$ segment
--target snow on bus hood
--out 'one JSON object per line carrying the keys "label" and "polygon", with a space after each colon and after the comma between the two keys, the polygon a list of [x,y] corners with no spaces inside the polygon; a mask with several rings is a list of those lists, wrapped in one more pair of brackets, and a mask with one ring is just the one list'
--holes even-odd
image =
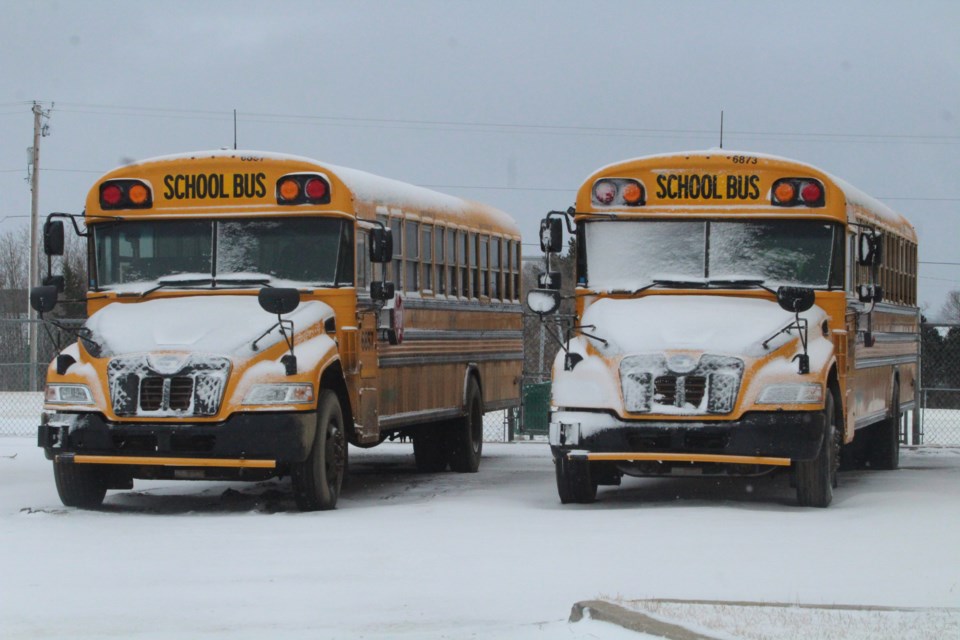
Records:
{"label": "snow on bus hood", "polygon": [[[785,311],[774,301],[756,298],[698,295],[694,296],[653,295],[635,299],[622,300],[606,298],[597,301],[586,309],[581,324],[594,327],[586,331],[609,342],[606,346],[596,341],[590,341],[605,357],[633,353],[660,352],[666,350],[685,350],[754,357],[762,356],[795,338],[797,334],[781,334],[768,343],[768,350],[761,345],[794,320],[794,314]],[[818,306],[800,315],[808,320],[812,335],[826,315]]]}
{"label": "snow on bus hood", "polygon": [[[92,338],[103,347],[102,356],[159,351],[178,351],[212,353],[239,356],[253,354],[252,343],[277,322],[277,318],[260,307],[256,296],[193,296],[177,298],[165,298],[133,303],[116,303],[108,305],[89,318],[85,326],[92,332]],[[323,302],[307,301],[283,317],[294,322],[295,330],[301,330],[334,315],[332,308]],[[279,331],[275,330],[257,344],[260,351],[282,340]]]}

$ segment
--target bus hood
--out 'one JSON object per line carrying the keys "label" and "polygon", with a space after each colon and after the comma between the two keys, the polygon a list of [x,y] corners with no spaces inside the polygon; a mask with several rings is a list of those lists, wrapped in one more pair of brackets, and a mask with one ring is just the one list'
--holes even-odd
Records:
{"label": "bus hood", "polygon": [[[110,357],[123,354],[169,351],[216,354],[246,357],[255,354],[251,344],[277,323],[277,317],[261,309],[256,296],[247,295],[197,296],[155,299],[142,302],[110,304],[91,316],[84,325],[91,331],[90,338],[102,347],[100,357]],[[330,306],[318,301],[304,302],[284,318],[292,321],[296,331],[324,321],[335,314]],[[282,340],[279,330],[275,329],[258,342],[257,351],[262,351]]]}
{"label": "bus hood", "polygon": [[[607,341],[607,345],[592,339],[591,344],[606,357],[636,353],[662,352],[666,350],[685,350],[754,357],[760,357],[796,338],[796,334],[777,333],[794,320],[794,314],[785,311],[774,301],[758,298],[705,295],[690,296],[655,295],[628,300],[605,298],[597,301],[586,309],[582,321],[589,334]],[[800,316],[808,320],[811,334],[820,332],[816,329],[827,315],[821,308],[815,306]],[[761,344],[771,338],[766,348]]]}

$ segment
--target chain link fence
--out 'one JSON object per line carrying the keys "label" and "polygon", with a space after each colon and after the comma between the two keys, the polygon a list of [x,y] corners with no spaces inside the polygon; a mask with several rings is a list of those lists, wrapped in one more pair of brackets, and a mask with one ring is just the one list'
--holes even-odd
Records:
{"label": "chain link fence", "polygon": [[921,358],[921,378],[918,399],[918,427],[920,443],[934,445],[960,445],[960,324],[926,324],[922,324]]}

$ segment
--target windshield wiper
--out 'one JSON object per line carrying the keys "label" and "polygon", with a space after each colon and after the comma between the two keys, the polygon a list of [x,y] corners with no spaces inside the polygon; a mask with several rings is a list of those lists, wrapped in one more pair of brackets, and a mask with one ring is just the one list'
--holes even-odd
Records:
{"label": "windshield wiper", "polygon": [[213,278],[197,278],[170,280],[158,280],[156,285],[141,292],[125,293],[118,294],[118,296],[123,296],[134,295],[141,298],[163,288],[190,287],[204,285],[213,285]]}

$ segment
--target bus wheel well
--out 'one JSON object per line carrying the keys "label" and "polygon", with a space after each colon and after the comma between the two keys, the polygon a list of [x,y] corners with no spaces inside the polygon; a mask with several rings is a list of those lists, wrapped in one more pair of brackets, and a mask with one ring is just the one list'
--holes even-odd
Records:
{"label": "bus wheel well", "polygon": [[342,368],[340,361],[338,360],[328,366],[323,372],[320,379],[319,390],[329,389],[335,392],[340,403],[343,414],[344,423],[348,437],[354,441],[354,425],[353,414],[348,392]]}

